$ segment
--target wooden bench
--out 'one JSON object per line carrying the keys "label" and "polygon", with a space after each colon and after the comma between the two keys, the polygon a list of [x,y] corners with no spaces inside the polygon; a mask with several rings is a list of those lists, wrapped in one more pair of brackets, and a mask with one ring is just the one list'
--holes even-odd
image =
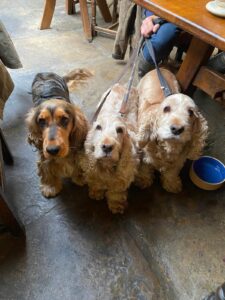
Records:
{"label": "wooden bench", "polygon": [[214,99],[214,98],[222,96],[222,93],[225,92],[225,75],[219,73],[205,66],[202,66],[196,76],[193,82],[193,85],[201,89],[202,90]]}

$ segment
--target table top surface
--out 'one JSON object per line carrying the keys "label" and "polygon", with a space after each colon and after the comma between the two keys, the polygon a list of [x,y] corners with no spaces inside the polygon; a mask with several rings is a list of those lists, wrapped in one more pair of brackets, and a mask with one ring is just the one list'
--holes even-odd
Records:
{"label": "table top surface", "polygon": [[207,11],[206,4],[210,1],[206,0],[189,0],[185,1],[181,0],[172,1],[164,0],[156,0],[152,1],[146,0],[132,0],[137,4],[153,12],[157,15],[177,25],[184,30],[188,32],[207,43],[213,46],[225,51],[225,18],[218,17],[214,15]]}

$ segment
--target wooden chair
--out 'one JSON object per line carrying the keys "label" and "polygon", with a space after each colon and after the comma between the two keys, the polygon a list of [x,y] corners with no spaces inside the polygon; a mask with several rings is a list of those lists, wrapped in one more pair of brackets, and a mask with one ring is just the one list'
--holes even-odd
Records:
{"label": "wooden chair", "polygon": [[[65,4],[66,6],[66,10],[67,14],[71,14],[75,12],[74,4],[75,5],[79,1],[80,5],[80,9],[83,27],[84,33],[88,41],[92,41],[92,31],[88,13],[87,2],[86,0],[70,0],[66,0]],[[55,8],[56,2],[56,0],[45,0],[45,5],[40,27],[41,30],[50,28],[51,23]]]}
{"label": "wooden chair", "polygon": [[[115,38],[116,34],[116,30],[113,28],[116,28],[118,24],[117,19],[118,19],[117,12],[118,0],[113,0],[113,6],[112,17],[109,8],[106,1],[107,0],[91,0],[91,8],[92,16],[91,21],[92,19],[92,32],[93,36],[96,36],[98,32],[101,33],[108,35]],[[97,25],[96,20],[96,5],[98,5],[100,11],[104,19],[104,21],[108,23],[111,22],[111,25],[107,27],[99,26]]]}
{"label": "wooden chair", "polygon": [[[87,4],[87,0],[65,0],[65,8],[68,15],[75,13],[75,4],[80,3],[80,10],[82,21],[84,33],[85,36],[88,41],[92,41],[93,36],[96,35],[96,31],[101,31],[101,27],[96,26],[96,2],[98,6],[105,22],[110,22],[115,19],[116,14],[114,10],[113,15],[113,19],[110,13],[106,0],[90,0],[92,5],[92,23],[90,23],[90,19],[89,17]],[[40,27],[41,30],[50,28],[50,27],[54,12],[56,3],[56,0],[45,0],[45,5]],[[106,33],[115,35],[115,32],[111,29],[106,30]],[[117,3],[118,0],[113,0]],[[115,9],[117,5],[114,5]]]}
{"label": "wooden chair", "polygon": [[5,185],[4,162],[5,163],[12,166],[13,162],[13,158],[5,139],[1,129],[0,130],[0,218],[13,234],[18,236],[19,235],[23,235],[23,232],[18,222],[12,213],[10,209],[7,204],[6,197],[4,193]]}

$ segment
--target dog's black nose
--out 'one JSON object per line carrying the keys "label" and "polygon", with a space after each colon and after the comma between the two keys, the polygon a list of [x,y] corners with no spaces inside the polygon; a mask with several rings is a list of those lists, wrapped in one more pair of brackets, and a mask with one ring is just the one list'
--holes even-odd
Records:
{"label": "dog's black nose", "polygon": [[103,144],[102,147],[102,149],[106,154],[111,152],[113,148],[113,147],[114,146],[110,145]]}
{"label": "dog's black nose", "polygon": [[182,127],[174,125],[173,124],[170,128],[172,133],[175,135],[179,135],[184,131],[184,127],[182,125]]}
{"label": "dog's black nose", "polygon": [[46,149],[47,152],[52,155],[57,155],[60,149],[60,147],[58,146],[48,146]]}

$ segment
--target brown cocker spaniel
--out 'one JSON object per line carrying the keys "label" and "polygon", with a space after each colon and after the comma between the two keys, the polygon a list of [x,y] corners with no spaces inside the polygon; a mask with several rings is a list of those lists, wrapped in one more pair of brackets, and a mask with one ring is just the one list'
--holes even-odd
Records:
{"label": "brown cocker spaniel", "polygon": [[28,136],[28,142],[36,147],[39,152],[40,159],[37,164],[38,168],[38,174],[40,177],[42,194],[46,197],[54,197],[62,190],[62,178],[69,177],[77,184],[81,185],[84,183],[79,163],[79,159],[82,154],[84,143],[88,129],[87,121],[81,110],[75,105],[70,102],[67,82],[86,77],[91,74],[82,70],[77,70],[64,77],[61,77],[54,73],[38,73],[34,79],[32,86],[32,94],[34,103],[34,107],[29,112],[26,119],[29,133]]}

